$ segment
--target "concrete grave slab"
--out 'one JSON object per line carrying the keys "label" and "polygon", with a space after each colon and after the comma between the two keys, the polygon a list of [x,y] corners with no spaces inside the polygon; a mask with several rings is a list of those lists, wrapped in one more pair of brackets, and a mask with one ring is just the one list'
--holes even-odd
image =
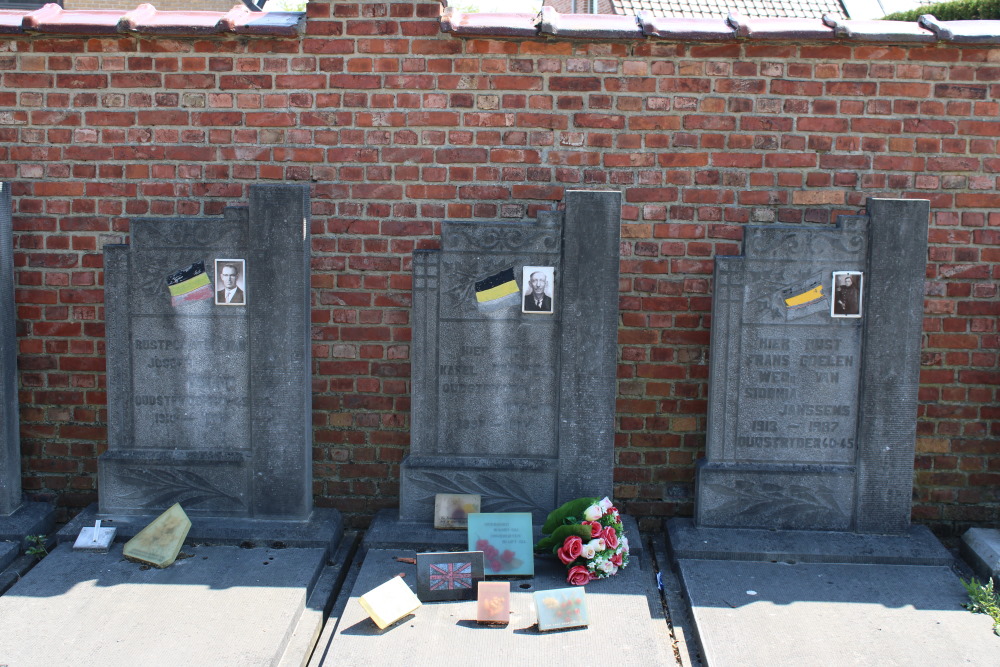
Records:
{"label": "concrete grave slab", "polygon": [[970,564],[978,577],[984,582],[990,578],[994,579],[996,585],[1000,585],[1000,529],[971,528],[962,536],[961,552],[966,561]]}
{"label": "concrete grave slab", "polygon": [[[184,545],[181,558],[165,570],[147,567],[124,560],[120,543],[107,554],[76,552],[63,543],[0,598],[0,625],[4,630],[2,662],[12,665],[52,665],[71,664],[83,667],[132,667],[140,657],[143,665],[171,667],[182,664],[275,665],[302,665],[308,658],[319,630],[318,617],[327,601],[310,598],[326,563],[326,549],[282,549]],[[308,630],[299,626],[308,621]]]}
{"label": "concrete grave slab", "polygon": [[790,665],[842,667],[846,665],[878,665],[888,667],[910,667],[914,665],[994,665],[1000,663],[1000,639],[992,634],[992,621],[987,616],[972,614],[960,606],[968,599],[963,587],[950,567],[803,563],[795,564],[705,560],[680,560],[678,564],[694,618],[705,664],[710,667],[736,665],[743,667]]}
{"label": "concrete grave slab", "polygon": [[926,526],[911,526],[907,532],[895,535],[877,535],[824,531],[778,531],[755,529],[732,529],[697,527],[691,519],[672,519],[667,522],[670,552],[673,559],[691,559],[884,564],[911,565],[950,565],[952,556]]}
{"label": "concrete grave slab", "polygon": [[477,624],[477,600],[425,603],[412,615],[385,630],[379,630],[356,601],[359,596],[402,572],[409,587],[416,586],[415,565],[399,562],[396,557],[414,557],[415,551],[398,549],[369,549],[352,590],[341,593],[349,599],[327,643],[318,646],[311,665],[377,665],[381,667],[442,664],[453,665],[495,664],[499,665],[564,664],[573,659],[587,664],[674,665],[675,660],[655,578],[648,560],[637,558],[616,576],[586,585],[589,627],[541,634],[537,629],[532,595],[535,591],[566,588],[565,569],[553,558],[536,559],[536,572],[533,578],[511,578],[511,614],[508,626],[485,626]]}

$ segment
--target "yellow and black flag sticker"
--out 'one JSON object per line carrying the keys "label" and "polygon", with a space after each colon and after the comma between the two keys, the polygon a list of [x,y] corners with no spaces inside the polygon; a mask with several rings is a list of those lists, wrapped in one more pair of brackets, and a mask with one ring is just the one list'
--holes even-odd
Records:
{"label": "yellow and black flag sticker", "polygon": [[481,309],[491,309],[503,306],[518,301],[517,296],[521,293],[515,280],[513,267],[510,267],[475,283],[475,287],[477,303]]}
{"label": "yellow and black flag sticker", "polygon": [[211,282],[205,270],[204,261],[194,263],[187,267],[174,272],[167,277],[167,283],[171,296],[171,305],[175,307],[182,303],[213,298],[214,293]]}

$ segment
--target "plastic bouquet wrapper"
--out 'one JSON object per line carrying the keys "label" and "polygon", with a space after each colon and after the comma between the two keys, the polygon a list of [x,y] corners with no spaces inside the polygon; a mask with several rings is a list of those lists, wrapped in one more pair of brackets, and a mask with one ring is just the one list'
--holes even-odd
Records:
{"label": "plastic bouquet wrapper", "polygon": [[610,577],[629,563],[629,546],[618,511],[607,497],[601,500],[594,498],[580,498],[566,503],[549,514],[542,530],[544,536],[535,546],[535,552],[540,554],[553,553],[568,569],[567,582],[572,585],[584,585],[594,579]]}

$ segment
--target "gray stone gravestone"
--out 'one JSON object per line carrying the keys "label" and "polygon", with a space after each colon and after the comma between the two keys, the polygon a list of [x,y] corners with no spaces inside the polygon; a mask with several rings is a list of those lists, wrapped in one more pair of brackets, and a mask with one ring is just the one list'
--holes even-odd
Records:
{"label": "gray stone gravestone", "polygon": [[698,468],[696,516],[698,526],[850,531],[862,533],[902,533],[909,527],[916,421],[916,405],[929,202],[921,200],[871,199],[865,215],[839,216],[836,227],[819,229],[780,225],[748,227],[743,257],[717,257],[714,283],[707,457]]}
{"label": "gray stone gravestone", "polygon": [[19,429],[16,358],[16,342],[13,273],[12,211],[10,185],[0,181],[0,516],[8,516],[21,506],[21,494]]}
{"label": "gray stone gravestone", "polygon": [[50,504],[41,502],[23,502],[21,478],[18,398],[16,316],[14,288],[11,185],[0,181],[0,569],[4,569],[20,552],[25,535],[47,534],[52,529],[54,513]]}
{"label": "gray stone gravestone", "polygon": [[416,252],[413,263],[413,351],[410,455],[402,463],[400,521],[431,522],[436,493],[481,493],[483,512],[533,512],[536,521],[567,499],[612,494],[613,449],[617,348],[620,198],[619,192],[567,191],[564,210],[539,213],[537,222],[444,222],[440,250]]}
{"label": "gray stone gravestone", "polygon": [[[308,188],[299,186],[251,186],[249,208],[231,208],[219,219],[142,219],[131,222],[131,244],[105,247],[109,428],[109,450],[99,458],[99,511],[102,516],[154,515],[178,501],[194,521],[193,536],[197,535],[200,517],[307,521],[312,513],[309,259],[310,249]],[[229,303],[225,288],[232,287]]]}

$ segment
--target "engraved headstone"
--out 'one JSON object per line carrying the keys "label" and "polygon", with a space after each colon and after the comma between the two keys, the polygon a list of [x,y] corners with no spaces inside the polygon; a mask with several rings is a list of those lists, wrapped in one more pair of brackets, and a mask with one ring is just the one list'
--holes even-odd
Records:
{"label": "engraved headstone", "polygon": [[191,516],[307,520],[312,510],[309,262],[310,251],[308,187],[297,186],[251,186],[248,208],[230,208],[222,218],[142,219],[131,222],[131,245],[105,247],[108,380],[109,450],[99,459],[100,511],[103,515],[140,515],[157,513],[179,501]]}
{"label": "engraved headstone", "polygon": [[835,227],[823,228],[777,225],[747,227],[743,256],[715,258],[707,458],[699,463],[695,520],[700,527],[826,530],[865,533],[901,533],[909,527],[916,421],[920,339],[929,203],[922,200],[870,199],[866,215],[841,215]]}
{"label": "engraved headstone", "polygon": [[53,525],[55,509],[47,502],[23,502],[22,497],[19,431],[16,320],[13,261],[12,203],[10,184],[0,181],[0,571],[22,552],[27,535],[49,534]]}
{"label": "engraved headstone", "polygon": [[413,352],[410,454],[401,467],[400,521],[429,522],[433,519],[435,493],[480,493],[482,512],[530,512],[541,522],[550,510],[573,497],[610,495],[612,487],[617,348],[620,196],[617,192],[569,191],[562,211],[539,212],[537,222],[444,222],[440,250],[415,252],[413,264]]}
{"label": "engraved headstone", "polygon": [[0,516],[10,515],[21,506],[21,493],[19,427],[16,358],[16,344],[13,268],[12,210],[10,185],[0,181]]}

